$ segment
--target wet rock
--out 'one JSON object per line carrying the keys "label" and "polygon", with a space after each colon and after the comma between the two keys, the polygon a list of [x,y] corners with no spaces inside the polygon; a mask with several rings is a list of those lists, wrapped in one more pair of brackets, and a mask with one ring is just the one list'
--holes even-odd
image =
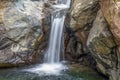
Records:
{"label": "wet rock", "polygon": [[51,17],[50,17],[54,12],[59,11],[51,5],[56,4],[56,0],[45,1],[33,0],[1,0],[0,7],[1,5],[0,12],[0,64],[4,64],[5,65],[0,65],[0,67],[19,66],[17,65],[25,64],[29,64],[39,62],[37,61],[42,62],[43,55],[45,52],[47,44],[48,45],[50,26]]}
{"label": "wet rock", "polygon": [[113,0],[100,0],[101,7],[103,14],[105,17],[110,26],[109,26],[112,33],[118,42],[117,45],[119,43],[120,39],[120,26],[119,28],[120,22],[120,7],[119,9],[120,5],[120,0],[115,1]]}
{"label": "wet rock", "polygon": [[92,26],[92,22],[93,22],[96,16],[97,12],[99,8],[98,0],[73,0],[71,9],[70,10],[70,11],[67,16],[65,24],[67,29],[66,28],[68,35],[68,37],[64,39],[66,39],[66,41],[65,45],[68,45],[64,47],[66,47],[65,53],[66,51],[66,57],[68,56],[69,59],[74,61],[74,60],[79,62],[83,64],[86,63],[86,64],[90,64],[92,63],[88,61],[90,61],[90,58],[94,65],[94,60],[93,62],[91,56],[88,55],[89,51],[86,46],[86,44],[89,32]]}
{"label": "wet rock", "polygon": [[109,77],[113,79],[110,80],[120,80],[116,78],[119,76],[114,76],[113,73],[117,74],[115,75],[120,75],[117,72],[120,70],[118,69],[117,68],[117,61],[118,63],[117,58],[118,58],[117,54],[115,50],[116,48],[116,44],[114,38],[114,37],[110,31],[109,30],[109,26],[105,20],[103,16],[101,11],[99,11],[95,21],[94,20],[93,26],[89,34],[88,40],[87,43],[88,46],[90,51],[91,51],[92,56],[93,56],[97,63],[97,67],[99,71],[106,75],[107,75],[111,76]]}
{"label": "wet rock", "polygon": [[6,0],[2,1],[4,0],[0,0],[0,23],[3,23],[3,18],[4,10],[13,3],[10,2],[12,1]]}
{"label": "wet rock", "polygon": [[[44,3],[36,1],[32,1],[28,2],[24,1],[19,2],[15,2],[3,0],[3,1],[0,2],[0,7],[1,5],[0,12],[0,67],[6,67],[15,66],[23,64],[29,64],[33,62],[33,58],[39,49],[40,43],[37,47],[35,44],[40,35],[42,35],[44,31],[43,30],[42,26],[44,25],[43,23],[45,18],[47,17],[44,17],[48,15],[42,10],[47,8],[44,7]],[[47,30],[49,29],[48,26],[44,26],[44,28],[47,28]],[[39,40],[38,42],[39,44],[41,40]],[[47,22],[49,23],[48,19]],[[37,51],[36,52],[36,53],[33,52]],[[39,54],[40,52],[40,51],[38,52]],[[24,8],[23,6],[24,4]],[[47,32],[49,32],[48,30]]]}
{"label": "wet rock", "polygon": [[70,27],[74,30],[82,29],[86,26],[84,25],[90,24],[95,18],[97,10],[98,12],[99,7],[98,0],[74,0],[73,3],[73,7],[72,5],[70,16],[71,16]]}
{"label": "wet rock", "polygon": [[[120,72],[119,74],[120,68],[120,57],[119,32],[119,24],[120,26],[119,19],[119,0],[118,1],[110,0],[100,0],[100,2],[101,10],[97,13],[98,9],[99,9],[99,5],[97,1],[98,0],[82,0],[84,1],[78,0],[73,0],[73,4],[67,18],[66,17],[66,22],[65,24],[68,31],[67,30],[68,35],[66,38],[66,43],[64,44],[68,46],[65,48],[66,52],[66,56],[70,59],[78,61],[81,63],[81,61],[87,64],[90,60],[93,61],[95,60],[96,64],[94,64],[94,67],[97,67],[97,70],[110,78],[110,80],[119,80],[119,78]],[[89,58],[82,55],[87,55],[90,54],[94,59],[86,59]],[[97,18],[96,15],[96,13],[97,14]],[[87,62],[85,61],[87,60]]]}
{"label": "wet rock", "polygon": [[120,7],[119,9],[120,5],[120,0],[115,1],[113,0],[107,0],[103,1],[105,0],[100,0],[101,9],[104,16],[109,25],[110,25],[109,28],[111,32],[114,37],[115,38],[113,38],[116,44],[116,47],[114,49],[113,55],[114,54],[117,56],[113,58],[113,60],[116,59],[116,64],[117,62],[116,67],[117,68],[114,68],[110,69],[109,73],[110,77],[110,80],[120,80],[119,75],[120,77],[120,72],[119,74],[120,70],[120,59],[119,61],[120,57],[120,50],[119,52],[120,42],[119,44],[120,40],[120,26],[119,28],[120,24],[120,15],[119,17],[120,11]]}
{"label": "wet rock", "polygon": [[100,15],[99,13],[98,16],[94,22],[93,26],[89,34],[87,45],[92,44],[93,44],[95,50],[93,50],[94,52],[96,49],[96,52],[100,52],[96,54],[106,54],[106,55],[110,53],[111,52],[111,48],[115,46],[115,45],[112,34],[110,33],[108,29],[108,25],[105,21],[103,16],[102,15],[100,11],[99,10]]}

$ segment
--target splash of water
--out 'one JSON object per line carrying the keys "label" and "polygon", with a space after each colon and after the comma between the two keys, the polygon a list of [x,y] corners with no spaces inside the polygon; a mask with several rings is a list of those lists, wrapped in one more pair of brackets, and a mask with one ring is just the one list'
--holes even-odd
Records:
{"label": "splash of water", "polygon": [[61,71],[69,69],[68,68],[68,67],[62,64],[41,64],[31,69],[24,70],[26,71],[38,74],[41,76],[44,75],[62,75],[60,74],[61,72]]}

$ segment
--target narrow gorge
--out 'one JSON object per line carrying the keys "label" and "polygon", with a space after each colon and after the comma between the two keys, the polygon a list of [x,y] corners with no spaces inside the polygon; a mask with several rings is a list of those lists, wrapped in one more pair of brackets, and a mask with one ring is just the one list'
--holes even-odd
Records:
{"label": "narrow gorge", "polygon": [[0,80],[120,80],[120,49],[119,45],[120,35],[120,0],[0,0]]}

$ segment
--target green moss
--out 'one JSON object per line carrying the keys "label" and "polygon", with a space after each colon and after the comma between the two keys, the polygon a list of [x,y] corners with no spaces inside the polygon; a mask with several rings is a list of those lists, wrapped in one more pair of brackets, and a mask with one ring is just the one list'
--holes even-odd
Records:
{"label": "green moss", "polygon": [[8,63],[0,63],[0,68],[12,67],[13,67],[13,65]]}
{"label": "green moss", "polygon": [[109,54],[111,51],[111,49],[104,44],[104,43],[99,40],[100,39],[95,38],[94,40],[93,38],[92,46],[93,44],[94,52],[95,52],[99,54]]}
{"label": "green moss", "polygon": [[9,80],[5,78],[4,78],[0,78],[0,80]]}

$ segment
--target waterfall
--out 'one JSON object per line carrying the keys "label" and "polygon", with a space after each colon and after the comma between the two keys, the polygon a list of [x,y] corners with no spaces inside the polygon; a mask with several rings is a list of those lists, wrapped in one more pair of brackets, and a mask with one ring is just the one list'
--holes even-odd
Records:
{"label": "waterfall", "polygon": [[60,57],[61,47],[61,43],[62,39],[61,41],[62,37],[63,29],[64,24],[63,26],[64,22],[65,16],[63,16],[59,18],[59,15],[61,14],[57,13],[56,12],[55,16],[52,16],[52,24],[50,38],[48,50],[45,56],[45,62],[50,63],[55,63],[60,61]]}
{"label": "waterfall", "polygon": [[41,64],[34,68],[25,70],[26,71],[27,71],[40,74],[40,75],[44,74],[42,75],[59,75],[62,70],[68,69],[69,68],[61,63],[60,62],[60,55],[62,51],[61,52],[62,48],[60,47],[64,47],[62,45],[63,39],[62,41],[63,37],[62,35],[63,35],[64,22],[67,11],[68,7],[69,9],[70,4],[70,0],[59,0],[56,2],[59,2],[55,5],[52,6],[56,9],[56,12],[55,13],[51,15],[51,26],[50,37],[49,42],[48,49],[46,53],[44,58],[45,62],[42,64]]}
{"label": "waterfall", "polygon": [[[60,61],[60,56],[62,44],[61,41],[62,43],[63,31],[64,23],[66,12],[66,9],[68,9],[70,4],[70,0],[58,0],[58,4],[57,5],[53,5],[54,8],[60,9],[60,11],[55,12],[51,17],[51,22],[52,26],[51,24],[51,30],[49,43],[47,53],[45,55],[45,62],[48,63],[59,63]],[[61,10],[64,9],[65,9],[65,10]]]}

